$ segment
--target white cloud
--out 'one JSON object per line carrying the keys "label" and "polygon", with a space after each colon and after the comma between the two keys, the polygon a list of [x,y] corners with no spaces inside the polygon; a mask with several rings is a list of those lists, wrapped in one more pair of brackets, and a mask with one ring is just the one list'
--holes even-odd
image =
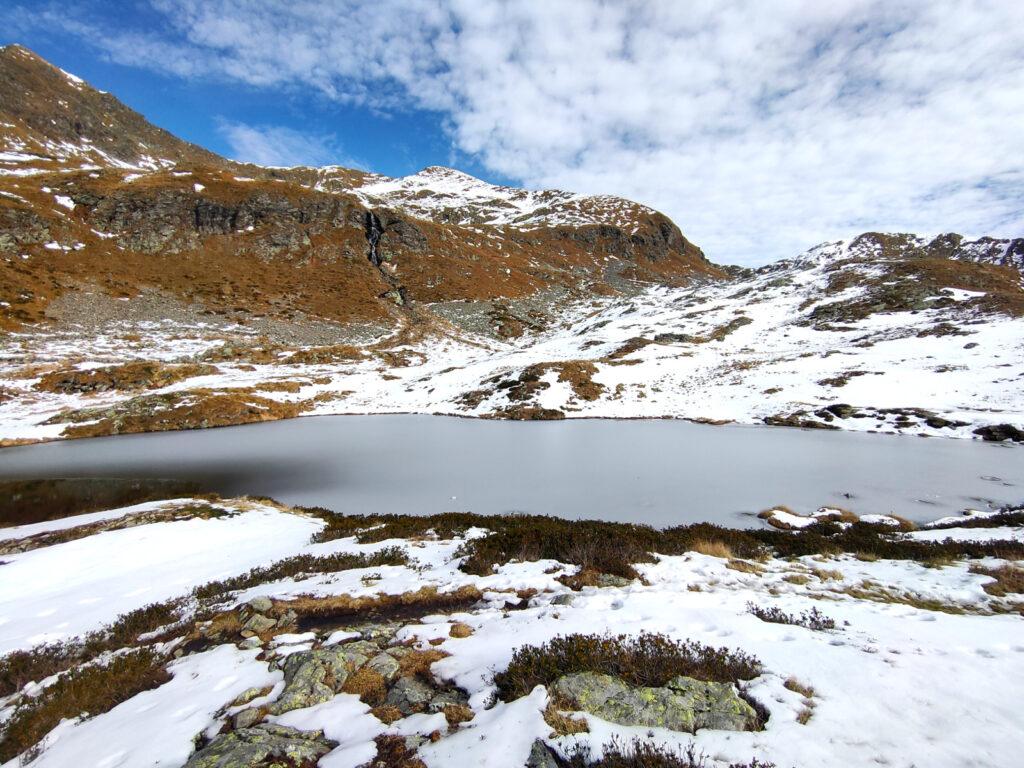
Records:
{"label": "white cloud", "polygon": [[280,126],[257,126],[223,120],[218,123],[218,129],[229,145],[231,159],[266,166],[288,167],[301,165],[316,166],[334,164],[361,168],[362,164],[348,158],[337,144],[333,136],[319,136]]}
{"label": "white cloud", "polygon": [[338,2],[221,0],[154,0],[174,31],[149,53],[116,34],[100,41],[118,61],[173,69],[185,76],[218,76],[261,87],[312,87],[332,98],[387,110],[404,105],[442,111],[457,149],[476,155],[486,167],[527,184],[620,194],[649,203],[670,215],[714,260],[755,264],[794,253],[810,245],[868,229],[1018,235],[1024,232],[1024,118],[1024,4],[1015,0],[803,0],[717,0],[634,2],[524,0],[520,2],[380,0]]}

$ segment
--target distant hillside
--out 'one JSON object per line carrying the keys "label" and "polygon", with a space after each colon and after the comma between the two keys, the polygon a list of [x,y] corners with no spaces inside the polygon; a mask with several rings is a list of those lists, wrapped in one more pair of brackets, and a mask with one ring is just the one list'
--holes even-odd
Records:
{"label": "distant hillside", "polygon": [[[115,299],[154,289],[178,305],[242,323],[255,315],[287,321],[300,317],[389,327],[437,320],[424,304],[491,301],[489,327],[511,337],[544,320],[547,307],[592,294],[607,294],[649,283],[679,284],[723,276],[668,218],[650,209],[621,199],[497,188],[450,169],[433,168],[399,181],[346,169],[267,169],[228,161],[157,128],[118,101],[17,45],[0,52],[0,291],[15,299],[0,307],[0,327],[14,328],[60,316],[49,309],[55,301],[74,292],[98,290]],[[507,303],[541,294],[544,299],[526,311]]]}

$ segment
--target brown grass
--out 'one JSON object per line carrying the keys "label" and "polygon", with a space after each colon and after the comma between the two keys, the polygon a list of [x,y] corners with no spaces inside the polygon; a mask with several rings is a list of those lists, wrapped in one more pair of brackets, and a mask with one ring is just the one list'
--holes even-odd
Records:
{"label": "brown grass", "polygon": [[828,580],[837,580],[841,581],[844,577],[841,571],[830,569],[820,569],[816,568],[811,572],[818,578],[823,581]]}
{"label": "brown grass", "polygon": [[221,581],[211,582],[196,588],[193,593],[198,598],[202,600],[216,599],[231,592],[249,588],[264,583],[307,574],[331,573],[349,570],[376,567],[388,565],[407,565],[409,561],[404,549],[396,546],[387,548],[371,553],[336,553],[324,556],[301,555],[281,560],[271,565],[253,569],[244,574]]}
{"label": "brown grass", "polygon": [[77,438],[160,431],[198,429],[275,420],[296,417],[307,407],[304,403],[281,402],[256,395],[244,390],[218,392],[202,389],[195,389],[178,392],[142,395],[109,407],[83,409],[55,417],[53,423],[73,422],[63,432],[64,437]]}
{"label": "brown grass", "polygon": [[704,539],[697,539],[691,543],[689,549],[700,554],[730,560],[735,558],[732,548],[724,542]]}
{"label": "brown grass", "polygon": [[760,575],[764,572],[763,568],[755,563],[748,561],[733,558],[727,561],[726,566],[729,569],[749,574]]}
{"label": "brown grass", "polygon": [[[549,700],[543,714],[544,721],[552,728],[551,738],[589,732],[589,728],[585,719],[563,714],[562,708],[558,706],[554,700]],[[569,706],[563,709],[571,709]]]}
{"label": "brown grass", "polygon": [[414,750],[409,749],[404,738],[400,736],[391,736],[385,735],[375,738],[377,750],[376,756],[367,764],[367,768],[425,768],[425,764],[417,757]]}
{"label": "brown grass", "polygon": [[443,707],[442,711],[450,727],[455,727],[465,722],[472,720],[475,715],[472,709],[466,705],[454,704],[450,704]]}
{"label": "brown grass", "polygon": [[372,715],[386,724],[390,724],[404,717],[403,713],[397,707],[389,705],[385,705],[372,708],[370,712]]}
{"label": "brown grass", "polygon": [[352,674],[347,678],[342,689],[343,692],[357,695],[361,701],[372,707],[382,706],[387,694],[387,687],[384,677],[379,673],[367,667],[363,667]]}
{"label": "brown grass", "polygon": [[784,687],[792,691],[797,693],[803,697],[802,707],[797,714],[796,719],[799,724],[806,725],[812,718],[816,704],[814,700],[815,695],[815,691],[813,687],[804,684],[794,677],[790,677],[784,682]]}
{"label": "brown grass", "polygon": [[436,649],[428,650],[414,650],[402,656],[399,660],[400,671],[403,676],[418,676],[431,678],[430,668],[434,663],[448,656],[447,652]]}
{"label": "brown grass", "polygon": [[972,573],[993,577],[995,581],[986,583],[981,586],[987,594],[998,597],[1004,597],[1009,594],[1019,594],[1024,593],[1024,568],[1012,565],[1005,565],[997,568],[988,568],[977,566],[971,568]]}
{"label": "brown grass", "polygon": [[[697,751],[696,745],[692,742],[685,748],[679,747],[669,747],[637,738],[627,744],[617,737],[613,737],[611,741],[603,745],[601,749],[602,755],[600,759],[594,759],[587,744],[577,745],[570,753],[567,760],[561,762],[567,768],[711,768],[707,756]],[[728,768],[775,768],[774,764],[754,759],[747,763],[733,763]]]}
{"label": "brown grass", "polygon": [[439,592],[435,586],[426,586],[414,591],[393,595],[383,595],[355,597],[346,594],[324,597],[302,596],[277,603],[281,610],[293,609],[303,619],[331,619],[354,615],[371,615],[381,618],[393,616],[414,616],[437,611],[447,611],[467,608],[481,599],[483,593],[473,585],[465,585],[451,592]]}
{"label": "brown grass", "polygon": [[37,682],[81,664],[85,664],[106,652],[130,646],[137,642],[140,636],[177,621],[180,601],[171,601],[164,603],[152,604],[123,615],[107,628],[88,634],[79,641],[41,645],[29,650],[19,650],[0,658],[0,697],[14,693],[30,682]]}
{"label": "brown grass", "polygon": [[455,622],[451,627],[449,631],[449,636],[453,638],[461,639],[469,637],[473,634],[473,628],[462,622]]}
{"label": "brown grass", "polygon": [[220,371],[215,366],[203,364],[188,364],[172,365],[146,361],[136,361],[117,366],[85,370],[74,369],[57,371],[45,374],[35,385],[36,390],[69,394],[102,392],[111,390],[126,391],[161,388],[192,377],[216,374]]}
{"label": "brown grass", "polygon": [[352,536],[363,542],[432,534],[442,539],[457,537],[473,526],[488,528],[492,534],[465,543],[461,552],[466,557],[461,568],[466,572],[483,575],[493,572],[493,567],[514,560],[553,560],[627,578],[637,578],[633,564],[653,561],[652,553],[675,555],[695,551],[726,559],[758,560],[770,552],[783,559],[854,552],[879,558],[920,561],[946,556],[957,558],[999,557],[1006,559],[1024,559],[1024,542],[1009,541],[981,543],[966,541],[925,542],[899,538],[893,527],[856,523],[843,527],[832,521],[820,521],[796,532],[769,529],[739,530],[703,523],[657,530],[649,526],[521,515],[489,516],[456,513],[428,516],[340,516],[325,510],[308,510],[323,517],[328,524],[318,538],[324,540]]}
{"label": "brown grass", "polygon": [[24,699],[5,723],[0,738],[0,761],[7,761],[33,747],[63,719],[76,717],[85,713],[94,716],[101,714],[141,692],[157,687],[171,678],[163,667],[164,659],[147,648],[114,657],[107,665],[91,665],[77,669],[64,675],[34,698]]}
{"label": "brown grass", "polygon": [[809,699],[815,697],[815,691],[813,687],[803,684],[795,677],[790,676],[784,683],[784,687],[799,694],[805,698]]}

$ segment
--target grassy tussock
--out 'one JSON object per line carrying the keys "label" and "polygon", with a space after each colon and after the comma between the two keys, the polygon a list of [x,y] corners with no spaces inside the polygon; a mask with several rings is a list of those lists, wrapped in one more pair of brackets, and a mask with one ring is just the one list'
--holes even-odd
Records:
{"label": "grassy tussock", "polygon": [[906,605],[922,610],[934,611],[957,615],[968,613],[984,613],[985,609],[980,609],[974,605],[962,605],[955,603],[918,595],[912,592],[898,591],[884,587],[869,580],[862,580],[859,584],[847,586],[837,589],[836,592],[847,595],[858,600],[865,600],[882,603]]}
{"label": "grassy tussock", "polygon": [[301,555],[285,559],[268,566],[253,569],[244,574],[221,581],[211,582],[195,589],[193,595],[202,600],[214,599],[229,593],[253,587],[265,583],[307,574],[332,573],[346,570],[394,565],[407,565],[409,561],[404,549],[396,546],[386,548],[374,553],[366,554],[337,553],[325,556]]}
{"label": "grassy tussock", "polygon": [[118,704],[143,691],[155,688],[171,678],[163,666],[164,660],[149,649],[141,649],[114,657],[107,665],[91,665],[77,669],[61,677],[36,697],[25,699],[4,724],[0,742],[0,761],[6,761],[32,748],[63,719],[76,717],[85,713],[94,716],[108,711]]}
{"label": "grassy tussock", "polygon": [[784,683],[784,687],[798,694],[803,697],[802,706],[801,710],[797,714],[796,720],[799,724],[805,725],[811,720],[816,704],[814,700],[815,695],[815,691],[813,687],[804,684],[794,677],[789,677]]}
{"label": "grassy tussock", "polygon": [[764,568],[752,562],[734,558],[727,561],[726,566],[728,569],[750,574],[759,575],[764,572]]}
{"label": "grassy tussock", "polygon": [[551,738],[581,733],[589,732],[589,728],[585,719],[562,713],[562,708],[554,701],[550,699],[543,713],[543,718],[552,731]]}
{"label": "grassy tussock", "polygon": [[400,671],[402,676],[417,676],[431,678],[430,668],[434,663],[448,656],[448,653],[438,649],[422,650],[415,650],[403,656],[399,660]]}
{"label": "grassy tussock", "polygon": [[731,548],[723,542],[712,540],[698,539],[691,543],[690,549],[695,552],[708,556],[730,560],[734,559],[734,554]]}
{"label": "grassy tussock", "polygon": [[351,674],[346,680],[342,689],[343,693],[349,693],[358,696],[362,702],[372,707],[382,706],[388,692],[384,677],[374,670],[364,667]]}
{"label": "grassy tussock", "polygon": [[596,672],[616,676],[633,686],[660,687],[679,675],[706,681],[732,682],[750,679],[760,674],[761,664],[757,659],[742,652],[734,652],[724,648],[715,648],[692,641],[680,642],[661,634],[643,633],[636,636],[617,636],[576,634],[558,637],[540,646],[523,646],[516,650],[507,669],[494,677],[501,699],[509,701],[527,694],[538,685],[548,685],[564,675],[581,672]]}

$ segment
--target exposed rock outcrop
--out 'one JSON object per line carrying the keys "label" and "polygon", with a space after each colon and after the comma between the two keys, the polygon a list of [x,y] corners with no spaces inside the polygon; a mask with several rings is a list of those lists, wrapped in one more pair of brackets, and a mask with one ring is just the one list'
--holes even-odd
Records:
{"label": "exposed rock outcrop", "polygon": [[692,733],[701,728],[724,730],[751,730],[757,726],[757,712],[739,696],[733,684],[701,681],[681,676],[675,678],[661,688],[631,687],[616,677],[595,673],[578,673],[564,676],[555,682],[551,690],[557,701],[620,725],[664,728]]}

